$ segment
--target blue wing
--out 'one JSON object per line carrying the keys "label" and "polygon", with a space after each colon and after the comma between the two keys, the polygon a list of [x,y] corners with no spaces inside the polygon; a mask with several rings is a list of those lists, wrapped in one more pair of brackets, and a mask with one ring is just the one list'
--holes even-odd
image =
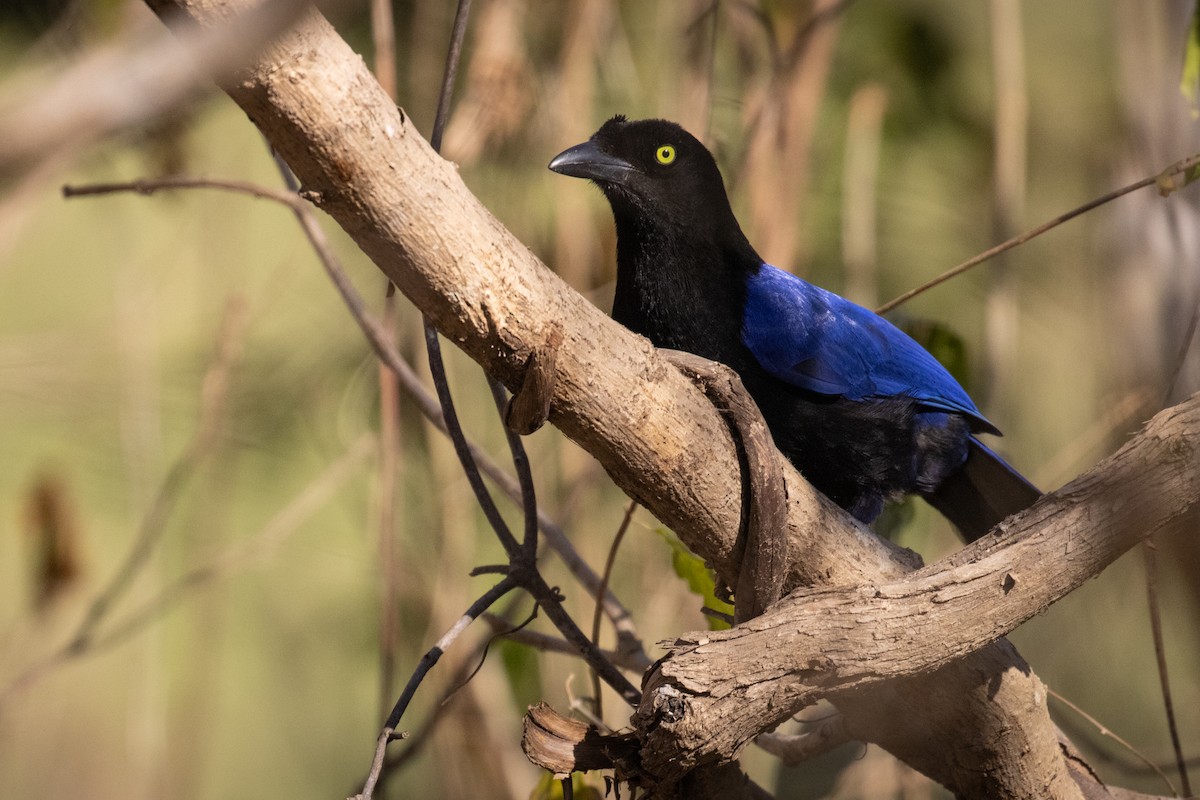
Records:
{"label": "blue wing", "polygon": [[747,282],[747,293],[741,338],[762,367],[777,378],[805,390],[857,400],[908,395],[930,410],[956,412],[970,417],[980,431],[999,432],[980,412],[965,391],[939,362],[909,336],[872,311],[765,263]]}

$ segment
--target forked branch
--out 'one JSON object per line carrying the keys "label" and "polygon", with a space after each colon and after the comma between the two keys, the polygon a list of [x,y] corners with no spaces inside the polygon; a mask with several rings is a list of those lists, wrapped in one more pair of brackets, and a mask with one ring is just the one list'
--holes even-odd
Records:
{"label": "forked branch", "polygon": [[[373,80],[362,61],[318,15],[312,14],[225,88],[303,181],[307,196],[333,217],[392,281],[453,341],[510,389],[519,386],[530,354],[555,326],[562,331],[549,420],[593,454],[618,483],[712,565],[726,585],[736,585],[740,563],[738,545],[742,497],[737,453],[725,424],[706,398],[644,341],[622,329],[543,266],[466,189],[453,165],[439,158]],[[852,734],[874,741],[964,798],[1081,797],[1045,709],[1044,689],[1010,645],[1001,640],[942,668],[837,696]],[[783,464],[787,503],[784,589],[824,585],[887,585],[917,566],[912,556],[880,541],[811,489],[793,469]],[[152,1],[200,19],[211,18],[239,3],[213,0]],[[652,760],[671,756],[667,751],[641,755]]]}

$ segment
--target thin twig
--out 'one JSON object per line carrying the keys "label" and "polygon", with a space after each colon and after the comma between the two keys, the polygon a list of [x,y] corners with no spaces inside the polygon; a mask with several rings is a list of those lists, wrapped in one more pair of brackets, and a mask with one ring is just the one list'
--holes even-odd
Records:
{"label": "thin twig", "polygon": [[534,607],[525,620],[516,625],[500,631],[495,631],[485,642],[474,666],[469,673],[454,685],[441,700],[439,705],[445,705],[475,677],[486,661],[491,645],[498,639],[507,637],[520,632],[533,622],[538,616],[538,606],[535,602]]}
{"label": "thin twig", "polygon": [[[399,613],[400,579],[397,556],[396,504],[400,448],[399,389],[397,375],[381,359],[377,367],[380,407],[380,455],[378,477],[378,514],[377,541],[380,563],[380,606],[379,629],[380,687],[379,707],[382,715],[393,694],[396,649],[399,637]],[[394,102],[397,98],[397,79],[394,17],[391,0],[371,0],[370,7],[372,38],[374,46],[374,74],[381,87]],[[397,309],[395,286],[387,279],[381,327],[388,341],[396,341]]]}
{"label": "thin twig", "polygon": [[[529,458],[519,435],[508,427],[502,425],[521,489],[524,526],[522,545],[525,558],[532,560],[536,557],[538,534],[538,507]],[[503,423],[507,402],[505,387],[498,381],[489,378],[489,384],[497,410]]]}
{"label": "thin twig", "polygon": [[434,124],[430,139],[430,143],[435,152],[440,153],[443,135],[448,119],[452,96],[471,5],[470,0],[458,0],[444,72]]}
{"label": "thin twig", "polygon": [[[383,764],[374,792],[382,792],[388,780],[397,770],[416,756],[431,743],[431,736],[436,727],[446,716],[444,712],[455,698],[467,677],[475,668],[472,664],[480,659],[495,637],[493,636],[476,643],[472,652],[464,656],[456,672],[447,679],[448,688],[444,689],[440,699],[431,706],[435,710],[426,716],[407,738],[407,744],[401,751],[389,753]],[[501,613],[486,612],[480,617],[497,633],[512,629],[512,624],[507,618],[518,600],[516,596]]]}
{"label": "thin twig", "polygon": [[254,560],[261,560],[276,549],[309,518],[327,502],[334,492],[352,475],[360,462],[374,451],[374,437],[369,433],[361,436],[335,461],[301,490],[292,501],[272,517],[260,530],[209,563],[191,569],[142,604],[140,608],[125,615],[124,620],[109,626],[107,632],[94,638],[89,649],[93,654],[110,648],[125,640],[165,613],[192,592]]}
{"label": "thin twig", "polygon": [[[397,553],[397,515],[396,510],[401,438],[399,411],[399,380],[395,372],[382,360],[377,360],[380,418],[380,455],[377,479],[377,548],[379,555],[380,594],[379,641],[380,675],[380,714],[386,709],[393,693],[396,653],[400,633],[399,618],[400,574]],[[388,280],[386,290],[381,328],[388,341],[396,341],[397,307],[394,285]]]}
{"label": "thin twig", "polygon": [[562,605],[562,597],[557,589],[549,586],[533,564],[526,565],[519,562],[514,564],[514,573],[520,575],[522,585],[541,605],[546,614],[566,640],[574,646],[578,654],[630,705],[637,707],[642,693],[632,684],[579,627]]}
{"label": "thin twig", "polygon": [[[571,655],[577,655],[577,649],[570,643],[559,637],[535,631],[522,630],[504,635],[512,641],[544,652]],[[605,658],[623,669],[640,673],[646,671],[652,664],[651,659],[642,651],[629,653],[618,650],[601,649],[601,652]],[[482,619],[496,630],[500,630],[507,625],[507,621],[486,613]]]}
{"label": "thin twig", "polygon": [[307,207],[307,203],[294,192],[284,192],[247,181],[170,176],[156,179],[141,179],[124,182],[113,182],[82,185],[64,185],[61,192],[65,198],[83,197],[116,193],[133,192],[146,196],[154,195],[157,191],[191,188],[214,189],[244,194],[263,199],[269,199],[292,208]]}
{"label": "thin twig", "polygon": [[[1154,536],[1142,541],[1142,550],[1147,592],[1147,599],[1161,692],[1176,764],[1181,780],[1182,791],[1186,797],[1192,796],[1190,780],[1181,742],[1170,685],[1169,671],[1165,653],[1165,638],[1162,625],[1158,586],[1157,548]],[[1200,321],[1200,300],[1193,304],[1192,314],[1185,334],[1181,342],[1173,369],[1162,399],[1161,407],[1165,407],[1175,392]]]}
{"label": "thin twig", "polygon": [[[602,575],[601,584],[595,594],[595,604],[592,622],[591,640],[599,647],[601,621],[603,606],[601,601],[604,593],[608,588],[615,562],[617,552],[629,528],[638,504],[636,500],[630,500],[609,550]],[[593,670],[591,673],[595,710],[596,717],[603,717],[600,681],[598,674]]]}
{"label": "thin twig", "polygon": [[468,609],[422,658],[388,718],[384,727],[395,730],[417,689],[427,673],[437,662],[445,651],[451,646],[473,621],[504,595],[518,587],[517,581],[507,575],[475,601]]}
{"label": "thin twig", "polygon": [[[488,521],[510,557],[515,557],[517,550],[516,540],[501,516],[484,483],[478,467],[468,447],[448,384],[439,338],[431,319],[426,315],[422,315],[429,366],[448,433],[468,481]],[[457,7],[430,143],[434,151],[439,153],[446,124],[470,9],[470,0],[458,0]]]}
{"label": "thin twig", "polygon": [[[321,264],[378,358],[396,373],[403,390],[424,417],[442,434],[450,436],[438,401],[429,393],[415,371],[401,355],[379,321],[368,308],[351,281],[319,224],[310,205],[299,196],[241,181],[193,178],[167,178],[159,180],[138,180],[126,182],[63,187],[64,195],[71,197],[133,192],[148,196],[160,190],[193,189],[212,189],[242,194],[275,201],[294,211]],[[601,578],[578,553],[560,526],[539,510],[537,520],[545,539],[571,573],[590,593],[595,594],[601,585]],[[604,593],[605,610],[618,635],[621,648],[645,654],[631,615],[610,589]],[[469,452],[481,470],[515,502],[523,503],[523,493],[518,481],[506,472],[475,444],[467,440]]]}
{"label": "thin twig", "polygon": [[96,596],[70,639],[53,653],[26,668],[0,695],[0,706],[10,696],[59,665],[90,650],[97,631],[115,605],[126,593],[164,536],[167,525],[187,485],[217,442],[229,381],[229,374],[240,350],[245,327],[245,309],[240,301],[230,300],[218,333],[215,355],[201,382],[200,419],[191,440],[166,474],[150,508],[143,519],[135,541],[105,588]]}
{"label": "thin twig", "polygon": [[474,602],[468,609],[421,659],[389,716],[378,739],[375,754],[367,780],[359,797],[363,800],[370,800],[384,764],[384,755],[388,743],[398,737],[396,729],[416,691],[447,649],[452,646],[466,628],[488,608],[503,596],[517,587],[516,581],[506,576]]}
{"label": "thin twig", "polygon": [[1101,735],[1111,738],[1123,747],[1159,776],[1167,786],[1172,795],[1178,796],[1177,791],[1165,773],[1156,765],[1128,742],[1100,722],[1081,708],[1055,691],[1047,687],[1047,691],[1049,695],[1065,705],[1077,714],[1092,724]]}
{"label": "thin twig", "polygon": [[1165,652],[1165,641],[1161,618],[1161,608],[1158,595],[1157,549],[1154,538],[1150,537],[1142,541],[1142,548],[1149,612],[1161,691],[1177,768],[1180,775],[1182,790],[1185,797],[1192,797],[1191,785],[1183,752],[1173,703]]}
{"label": "thin twig", "polygon": [[482,509],[487,520],[510,558],[518,556],[519,546],[513,534],[501,515],[484,483],[478,466],[471,452],[459,420],[448,382],[438,334],[428,317],[423,320],[429,367],[449,437],[473,492]]}
{"label": "thin twig", "polygon": [[1159,174],[1147,177],[1101,196],[989,249],[954,267],[931,280],[908,291],[877,308],[876,313],[885,314],[905,302],[998,255],[1041,235],[1046,232],[1091,210],[1137,190],[1152,185],[1162,185],[1163,176],[1175,175],[1195,168],[1200,162],[1200,153],[1175,163]]}

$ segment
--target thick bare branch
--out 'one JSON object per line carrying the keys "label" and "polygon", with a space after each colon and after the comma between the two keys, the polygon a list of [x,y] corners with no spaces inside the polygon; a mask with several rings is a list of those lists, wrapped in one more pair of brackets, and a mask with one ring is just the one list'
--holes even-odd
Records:
{"label": "thick bare branch", "polygon": [[[1200,395],[1157,416],[1138,437],[1097,467],[1006,523],[1008,533],[987,538],[947,559],[896,581],[852,587],[796,591],[758,618],[727,631],[693,634],[675,641],[648,681],[639,715],[639,729],[649,733],[642,765],[670,781],[681,778],[690,766],[738,752],[764,725],[784,720],[795,703],[860,696],[864,689],[887,680],[939,669],[1006,634],[1095,575],[1140,540],[1154,533],[1194,530],[1200,519]],[[651,756],[657,752],[670,753],[669,763]]]}
{"label": "thick bare branch", "polygon": [[[439,158],[373,80],[362,60],[313,12],[226,88],[300,177],[309,198],[332,216],[392,281],[457,344],[509,387],[518,387],[530,354],[556,325],[562,331],[549,419],[599,459],[618,484],[679,533],[689,546],[712,564],[726,585],[736,585],[741,492],[738,457],[725,424],[703,395],[642,340],[616,325],[537,261],[466,189],[453,165]],[[1013,649],[1002,641],[932,673],[889,682],[838,701],[852,732],[879,744],[964,797],[1015,798],[1078,797],[1045,710],[1044,689]],[[917,566],[916,557],[883,543],[817,494],[788,465],[782,465],[788,500],[785,586],[887,583]],[[240,4],[215,0],[179,0],[179,9],[207,21]],[[165,0],[150,0],[157,9],[177,7]]]}

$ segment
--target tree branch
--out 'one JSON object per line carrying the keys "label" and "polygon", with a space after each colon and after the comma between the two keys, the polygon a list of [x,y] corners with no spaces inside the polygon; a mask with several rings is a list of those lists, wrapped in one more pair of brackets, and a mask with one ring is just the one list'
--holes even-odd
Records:
{"label": "tree branch", "polygon": [[756,619],[727,631],[690,634],[675,641],[650,676],[638,715],[638,728],[645,733],[642,767],[669,782],[681,779],[690,767],[738,752],[764,727],[783,721],[796,705],[857,694],[884,681],[940,669],[994,641],[1081,585],[1141,540],[1153,534],[1194,530],[1200,517],[1200,403],[1200,395],[1159,414],[1140,435],[1107,460],[1004,524],[1009,530],[1001,537],[995,533],[949,558],[895,581],[829,589],[798,590]]}
{"label": "tree branch", "polygon": [[[417,374],[403,358],[387,333],[383,322],[372,314],[348,277],[317,220],[311,206],[293,191],[285,192],[242,181],[173,176],[159,179],[140,179],[123,182],[62,186],[63,195],[68,198],[94,196],[120,192],[133,192],[149,196],[166,189],[215,189],[272,200],[292,209],[331,280],[381,362],[390,369],[419,412],[441,433],[451,436],[440,403],[425,388]],[[539,509],[535,508],[537,524],[551,548],[557,553],[569,570],[589,592],[597,595],[617,634],[620,650],[641,654],[642,642],[629,612],[578,553],[561,528]],[[514,501],[524,505],[530,500],[520,481],[508,473],[484,451],[468,439],[466,445],[472,458],[486,476],[490,478]]]}
{"label": "tree branch", "polygon": [[[331,215],[392,281],[453,341],[509,388],[519,386],[528,357],[557,325],[563,332],[550,408],[550,421],[599,459],[614,479],[712,565],[726,585],[736,585],[741,492],[738,457],[725,424],[700,391],[656,354],[648,342],[621,328],[550,272],[467,191],[453,165],[439,158],[373,80],[360,59],[314,11],[225,87],[302,180],[307,197]],[[1045,709],[1044,689],[1010,645],[1000,641],[933,672],[893,681],[837,698],[852,734],[874,741],[963,797],[1014,798],[1079,797]],[[790,466],[782,464],[788,504],[785,586],[888,583],[917,566],[915,557],[879,539],[816,493]],[[214,0],[148,0],[160,13],[171,8],[205,21],[240,3]]]}

